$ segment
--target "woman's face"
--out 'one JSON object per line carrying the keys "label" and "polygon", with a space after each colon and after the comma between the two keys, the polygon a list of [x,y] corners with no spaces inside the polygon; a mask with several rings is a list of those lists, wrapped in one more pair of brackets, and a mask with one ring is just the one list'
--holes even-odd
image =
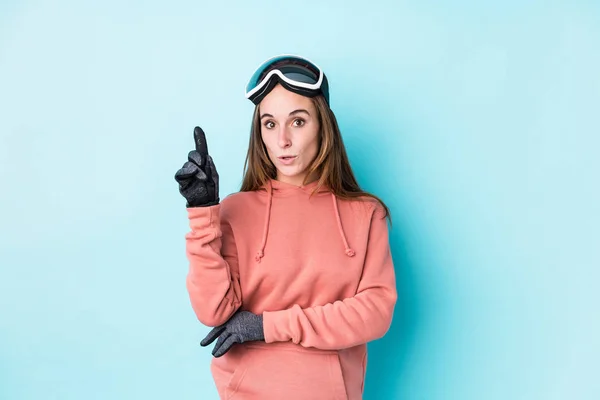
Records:
{"label": "woman's face", "polygon": [[289,91],[279,84],[261,101],[259,106],[261,127],[261,136],[270,158],[277,170],[277,180],[300,186],[308,172],[307,168],[317,155],[319,148],[319,134],[320,128],[315,107],[311,99]]}

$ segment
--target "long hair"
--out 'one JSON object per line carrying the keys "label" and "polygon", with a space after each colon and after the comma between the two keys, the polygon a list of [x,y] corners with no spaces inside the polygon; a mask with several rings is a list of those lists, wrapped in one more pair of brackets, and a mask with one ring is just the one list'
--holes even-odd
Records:
{"label": "long hair", "polygon": [[[314,173],[319,176],[317,185],[311,195],[317,192],[324,185],[340,199],[365,201],[367,197],[375,199],[381,204],[385,211],[385,215],[391,223],[391,216],[389,208],[379,197],[364,191],[360,188],[350,165],[335,115],[321,94],[311,98],[316,108],[320,125],[319,150],[314,160],[308,167],[307,174],[303,183]],[[251,128],[248,150],[244,166],[244,174],[240,191],[254,191],[259,189],[270,179],[275,179],[277,174],[276,168],[269,157],[261,136],[261,127],[259,105],[257,105],[254,111]]]}

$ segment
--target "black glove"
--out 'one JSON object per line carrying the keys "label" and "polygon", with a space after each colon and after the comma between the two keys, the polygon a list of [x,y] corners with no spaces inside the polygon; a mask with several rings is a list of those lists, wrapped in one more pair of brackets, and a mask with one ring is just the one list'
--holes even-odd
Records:
{"label": "black glove", "polygon": [[251,341],[264,341],[263,319],[262,315],[256,315],[247,311],[238,311],[226,322],[222,325],[214,328],[209,333],[201,342],[201,346],[207,346],[215,340],[219,335],[219,338],[212,352],[213,357],[219,357],[226,353],[234,343],[241,343]]}
{"label": "black glove", "polygon": [[188,157],[188,161],[175,173],[175,179],[179,184],[179,190],[182,196],[186,198],[187,202],[187,207],[204,207],[219,204],[219,177],[212,159],[208,152],[205,134],[201,128],[197,126],[194,130],[194,137],[196,150],[189,152]]}

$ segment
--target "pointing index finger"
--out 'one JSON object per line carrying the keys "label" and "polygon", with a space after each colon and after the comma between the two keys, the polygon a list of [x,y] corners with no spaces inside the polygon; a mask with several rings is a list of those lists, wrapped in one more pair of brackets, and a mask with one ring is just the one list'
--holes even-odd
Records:
{"label": "pointing index finger", "polygon": [[206,137],[204,131],[198,126],[196,126],[194,130],[194,137],[196,150],[200,155],[204,156],[208,155],[208,151]]}

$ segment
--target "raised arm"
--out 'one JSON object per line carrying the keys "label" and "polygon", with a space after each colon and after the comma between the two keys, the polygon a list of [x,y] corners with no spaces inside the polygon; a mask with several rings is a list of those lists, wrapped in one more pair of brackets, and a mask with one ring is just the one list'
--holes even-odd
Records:
{"label": "raised arm", "polygon": [[179,184],[179,191],[186,199],[191,231],[186,234],[186,253],[190,263],[189,272],[186,280],[192,306],[199,320],[205,325],[216,326],[227,320],[241,305],[241,296],[237,252],[232,229],[228,222],[221,218],[221,205],[219,201],[219,177],[213,161],[209,154],[205,134],[200,127],[195,127],[194,132],[195,150],[189,152],[187,162],[175,173],[175,179]]}
{"label": "raised arm", "polygon": [[221,220],[220,213],[221,204],[203,208],[188,208],[191,230],[186,236],[186,253],[190,263],[186,282],[192,306],[199,320],[207,326],[217,326],[228,320],[231,316],[241,305],[241,292],[240,287],[237,250],[232,230],[228,222]]}

